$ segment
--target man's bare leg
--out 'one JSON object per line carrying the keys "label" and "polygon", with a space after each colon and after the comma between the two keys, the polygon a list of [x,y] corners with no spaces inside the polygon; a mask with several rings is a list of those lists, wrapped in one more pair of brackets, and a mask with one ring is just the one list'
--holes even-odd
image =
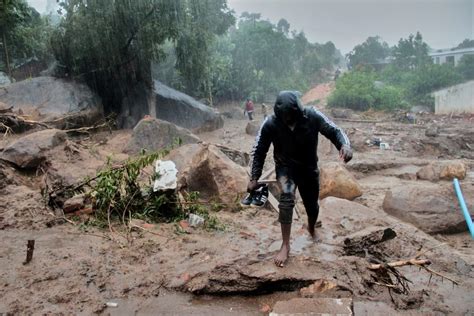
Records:
{"label": "man's bare leg", "polygon": [[315,230],[316,226],[317,217],[309,216],[308,217],[308,231],[310,235],[313,240],[316,240],[316,234]]}
{"label": "man's bare leg", "polygon": [[275,264],[279,267],[283,267],[288,259],[290,250],[290,242],[291,228],[291,224],[281,224],[282,240],[282,244],[280,250],[274,259]]}

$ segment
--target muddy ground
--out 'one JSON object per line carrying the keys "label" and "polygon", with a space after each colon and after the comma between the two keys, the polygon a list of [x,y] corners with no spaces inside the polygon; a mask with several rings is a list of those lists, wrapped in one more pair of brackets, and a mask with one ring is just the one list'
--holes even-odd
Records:
{"label": "muddy ground", "polygon": [[[472,116],[435,116],[431,114],[419,114],[416,124],[403,120],[403,114],[365,113],[342,119],[335,118],[335,122],[346,130],[355,147],[354,158],[348,167],[361,184],[364,194],[353,202],[331,197],[321,200],[319,240],[316,244],[309,239],[304,228],[305,218],[304,214],[293,223],[291,256],[285,268],[276,268],[271,258],[279,248],[280,231],[276,213],[269,209],[245,209],[239,212],[221,211],[215,214],[226,227],[225,231],[209,231],[189,228],[184,234],[177,223],[158,224],[131,233],[133,238],[127,241],[122,234],[81,224],[73,218],[68,222],[60,221],[45,205],[41,194],[47,169],[21,173],[5,163],[0,166],[3,178],[0,199],[0,314],[58,314],[153,315],[157,314],[228,315],[267,315],[276,302],[307,295],[304,288],[319,280],[324,280],[336,286],[331,292],[311,292],[312,297],[353,297],[355,315],[392,314],[444,314],[467,315],[474,314],[474,243],[467,232],[453,235],[429,235],[409,224],[387,215],[381,207],[386,191],[392,187],[413,184],[424,186],[427,182],[416,179],[416,170],[430,162],[438,160],[463,159],[470,171],[462,182],[463,187],[474,185],[474,155],[468,144],[473,144],[474,126]],[[81,152],[75,153],[60,146],[50,156],[50,170],[68,170],[70,183],[92,174],[103,165],[107,156],[118,163],[127,157],[122,151],[131,133],[128,129],[94,134],[70,139]],[[372,255],[348,255],[343,248],[345,239],[385,228],[392,228],[398,236],[377,246],[376,251],[386,262],[413,258],[422,251],[422,258],[432,260],[430,268],[448,278],[443,278],[412,266],[403,267],[398,270],[409,280],[409,290],[404,293],[374,283],[378,278],[368,270]],[[246,118],[238,117],[226,119],[224,129],[198,135],[203,141],[220,144],[247,152],[251,150],[254,137],[245,133]],[[337,161],[337,153],[326,141],[320,145],[320,161]],[[27,239],[36,239],[34,258],[29,264],[24,265]],[[365,142],[377,136],[391,145],[389,150],[382,150]],[[437,142],[425,135],[426,129],[438,126]],[[13,135],[2,140],[2,147],[19,136]],[[118,303],[117,307],[106,307],[107,302]],[[460,283],[455,286],[449,279]]]}

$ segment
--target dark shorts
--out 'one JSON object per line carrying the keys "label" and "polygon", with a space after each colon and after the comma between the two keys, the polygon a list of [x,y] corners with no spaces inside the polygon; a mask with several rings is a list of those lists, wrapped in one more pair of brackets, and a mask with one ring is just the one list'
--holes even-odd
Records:
{"label": "dark shorts", "polygon": [[318,202],[319,192],[319,170],[308,170],[300,171],[290,170],[286,168],[277,168],[276,173],[277,179],[281,192],[279,202],[279,222],[283,224],[291,224],[292,222],[293,209],[295,205],[295,197],[296,189],[298,189],[307,213],[308,217],[313,218],[316,222],[319,212],[319,206]]}

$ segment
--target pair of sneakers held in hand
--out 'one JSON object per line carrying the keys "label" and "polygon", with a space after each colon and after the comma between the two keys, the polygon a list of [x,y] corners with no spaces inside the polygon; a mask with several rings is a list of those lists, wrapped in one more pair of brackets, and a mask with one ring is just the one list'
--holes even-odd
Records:
{"label": "pair of sneakers held in hand", "polygon": [[251,205],[260,207],[265,205],[265,204],[268,199],[269,192],[268,189],[268,185],[266,184],[259,184],[257,188],[249,193],[241,202],[242,206],[247,206]]}

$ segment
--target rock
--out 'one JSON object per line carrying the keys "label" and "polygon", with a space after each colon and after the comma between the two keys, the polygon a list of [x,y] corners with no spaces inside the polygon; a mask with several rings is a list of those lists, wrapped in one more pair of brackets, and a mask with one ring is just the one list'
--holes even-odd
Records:
{"label": "rock", "polygon": [[0,86],[5,86],[10,84],[11,82],[10,78],[3,72],[0,72]]}
{"label": "rock", "polygon": [[191,144],[186,144],[170,151],[170,153],[164,157],[164,159],[173,161],[175,164],[179,175],[190,165],[193,158],[202,148],[201,144],[193,143]]}
{"label": "rock", "polygon": [[10,162],[21,168],[34,168],[39,166],[46,158],[47,152],[65,141],[66,137],[66,133],[63,131],[55,129],[49,129],[29,134],[23,137],[22,137],[6,147],[1,154],[0,158]]}
{"label": "rock", "polygon": [[175,144],[176,140],[180,139],[183,144],[196,143],[200,141],[198,137],[194,135],[188,130],[177,126],[169,122],[148,117],[143,119],[137,124],[133,130],[133,134],[125,151],[129,153],[138,153],[143,149],[150,151],[155,151]]}
{"label": "rock", "polygon": [[223,127],[224,122],[222,116],[211,108],[201,103],[189,96],[183,93],[173,89],[165,85],[158,81],[155,81],[154,87],[156,107],[156,117],[173,123],[196,132],[212,131]]}
{"label": "rock", "polygon": [[253,121],[249,121],[247,124],[245,131],[247,132],[245,133],[252,136],[256,136],[260,128],[261,124],[261,122]]}
{"label": "rock", "polygon": [[435,137],[439,135],[439,130],[437,126],[430,126],[432,127],[428,127],[425,131],[425,136],[430,137]]}
{"label": "rock", "polygon": [[[396,187],[387,192],[383,204],[383,208],[385,212],[404,221],[412,224],[429,234],[457,233],[466,231],[467,227],[451,184],[440,185],[423,183],[423,185],[406,185],[402,187]],[[462,187],[465,200],[468,205],[468,209],[472,210],[474,198],[474,189],[468,185]]]}
{"label": "rock", "polygon": [[324,199],[325,197],[332,196],[350,200],[352,200],[362,195],[362,189],[352,174],[343,166],[336,162],[330,162],[322,165],[320,169],[320,189],[319,198]]}
{"label": "rock", "polygon": [[456,160],[454,161],[441,161],[432,162],[425,166],[420,169],[417,173],[417,178],[423,180],[433,181],[444,180],[452,180],[457,177],[460,180],[464,179],[467,173],[467,169],[466,164],[462,161]]}
{"label": "rock", "polygon": [[201,196],[208,199],[216,198],[225,203],[234,203],[241,193],[245,193],[247,182],[247,175],[245,169],[235,163],[224,154],[216,146],[205,144],[200,149],[195,155],[191,162],[183,172],[182,177],[179,181],[189,191],[196,191],[200,192]]}
{"label": "rock", "polygon": [[435,181],[439,180],[439,176],[441,171],[441,169],[440,165],[434,162],[432,162],[425,166],[420,169],[416,174],[418,179],[431,181]]}
{"label": "rock", "polygon": [[353,307],[352,298],[294,298],[287,301],[280,301],[275,304],[272,311],[269,315],[271,316],[296,315],[353,315],[352,310]]}
{"label": "rock", "polygon": [[248,167],[250,160],[250,156],[248,153],[244,152],[228,147],[220,145],[216,145],[222,152],[234,162],[243,167]]}
{"label": "rock", "polygon": [[452,180],[457,177],[460,181],[466,177],[467,170],[466,166],[463,162],[459,161],[453,161],[443,165],[439,176],[441,180]]}
{"label": "rock", "polygon": [[338,108],[333,108],[331,111],[331,115],[335,118],[342,118],[347,119],[352,117],[354,112],[350,109]]}
{"label": "rock", "polygon": [[103,108],[99,97],[94,93],[84,84],[79,83],[69,80],[50,77],[38,77],[10,84],[0,91],[0,102],[3,102],[10,106],[13,106],[14,111],[21,111],[32,119],[40,121],[51,121],[56,120],[54,126],[58,128],[71,128],[88,125],[89,126],[103,117]]}
{"label": "rock", "polygon": [[83,194],[79,194],[69,199],[64,202],[63,209],[64,213],[70,213],[74,212],[83,208],[85,204],[85,195]]}

